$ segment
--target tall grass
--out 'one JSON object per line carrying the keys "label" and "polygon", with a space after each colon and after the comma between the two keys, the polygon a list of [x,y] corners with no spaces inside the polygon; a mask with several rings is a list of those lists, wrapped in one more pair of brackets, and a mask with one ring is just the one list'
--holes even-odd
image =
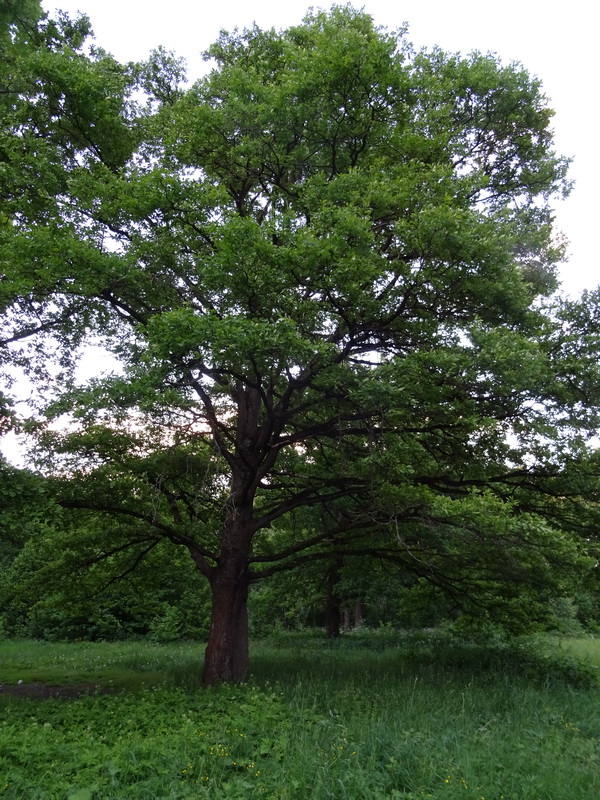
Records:
{"label": "tall grass", "polygon": [[116,695],[94,694],[74,700],[31,701],[5,697],[0,726],[0,788],[0,798],[98,800],[106,798],[228,798],[274,798],[278,800],[413,800],[420,798],[455,800],[596,800],[600,795],[600,699],[591,668],[581,669],[554,644],[474,644],[436,635],[399,638],[373,635],[329,645],[312,637],[279,639],[253,648],[251,681],[245,686],[200,690],[198,648],[193,645],[106,644],[54,645],[15,643],[0,645],[0,674],[43,678],[45,669],[58,681],[61,669],[73,681],[108,678],[127,689]]}
{"label": "tall grass", "polygon": [[573,656],[594,667],[600,670],[600,640],[592,638],[561,637],[558,641],[559,648],[568,655]]}

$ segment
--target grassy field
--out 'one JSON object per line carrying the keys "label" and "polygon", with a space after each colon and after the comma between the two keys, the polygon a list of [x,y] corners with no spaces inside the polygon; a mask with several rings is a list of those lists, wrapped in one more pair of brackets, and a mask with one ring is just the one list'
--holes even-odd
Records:
{"label": "grassy field", "polygon": [[[73,800],[185,798],[307,800],[334,798],[341,800],[417,800],[597,800],[600,796],[600,690],[594,677],[600,663],[600,644],[590,640],[471,644],[439,634],[398,635],[374,633],[329,644],[311,636],[283,637],[253,647],[251,680],[244,686],[199,690],[201,647],[195,644],[104,643],[52,644],[29,642],[0,642],[0,682],[89,683],[118,690],[111,694],[97,692],[80,698],[36,700],[0,695],[0,797],[27,800]],[[588,666],[579,666],[574,656],[587,658]]]}

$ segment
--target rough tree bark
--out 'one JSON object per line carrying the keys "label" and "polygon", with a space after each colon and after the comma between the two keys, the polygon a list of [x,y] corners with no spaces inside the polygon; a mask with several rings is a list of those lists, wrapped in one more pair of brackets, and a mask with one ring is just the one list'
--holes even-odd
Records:
{"label": "rough tree bark", "polygon": [[205,656],[202,682],[207,686],[218,682],[239,683],[247,679],[249,654],[248,615],[247,604],[250,578],[249,569],[249,556],[252,538],[252,499],[244,488],[248,484],[237,476],[232,481],[232,491],[226,508],[221,549],[216,564],[209,576],[212,594],[212,608],[211,623]]}
{"label": "rough tree bark", "polygon": [[247,604],[248,590],[247,560],[231,559],[230,562],[218,567],[215,571],[211,580],[211,586],[213,599],[211,624],[205,656],[203,676],[203,685],[211,685],[217,682],[237,683],[245,681],[247,677],[249,653],[248,622]]}

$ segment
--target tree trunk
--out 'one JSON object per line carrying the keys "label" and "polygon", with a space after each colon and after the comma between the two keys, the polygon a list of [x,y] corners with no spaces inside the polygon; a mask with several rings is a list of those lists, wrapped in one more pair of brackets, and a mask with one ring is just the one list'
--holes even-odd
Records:
{"label": "tree trunk", "polygon": [[346,606],[343,611],[343,629],[345,633],[349,632],[351,630],[350,613],[350,609]]}
{"label": "tree trunk", "polygon": [[356,599],[354,606],[354,628],[361,628],[363,619],[362,610],[362,603],[360,599]]}
{"label": "tree trunk", "polygon": [[326,585],[326,603],[325,614],[326,634],[328,638],[336,638],[340,636],[341,613],[341,601],[337,591],[337,585],[341,579],[340,569],[343,564],[343,558],[336,556],[336,560],[332,563],[327,572]]}
{"label": "tree trunk", "polygon": [[239,683],[245,681],[247,677],[249,657],[248,616],[247,608],[248,592],[247,567],[245,563],[241,565],[227,564],[217,568],[211,580],[212,597],[213,598],[211,624],[205,656],[202,682],[206,686],[221,682],[226,683]]}
{"label": "tree trunk", "polygon": [[216,683],[240,683],[247,679],[249,656],[248,615],[247,607],[249,583],[249,555],[252,537],[251,530],[252,506],[243,493],[232,491],[226,508],[220,553],[215,567],[209,575],[212,594],[212,605],[211,624],[204,661],[203,684],[207,686]]}

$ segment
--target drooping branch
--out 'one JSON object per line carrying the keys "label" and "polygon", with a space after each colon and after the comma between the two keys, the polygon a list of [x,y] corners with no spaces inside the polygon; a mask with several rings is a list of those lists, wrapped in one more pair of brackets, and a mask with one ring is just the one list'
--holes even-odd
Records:
{"label": "drooping branch", "polygon": [[[89,510],[116,516],[122,516],[140,521],[160,531],[164,536],[174,543],[183,545],[197,553],[202,560],[207,559],[217,562],[217,554],[206,548],[176,528],[162,522],[153,514],[139,511],[129,508],[83,499],[64,499],[58,498],[57,502],[64,508]],[[210,571],[210,566],[206,563],[206,570]]]}

